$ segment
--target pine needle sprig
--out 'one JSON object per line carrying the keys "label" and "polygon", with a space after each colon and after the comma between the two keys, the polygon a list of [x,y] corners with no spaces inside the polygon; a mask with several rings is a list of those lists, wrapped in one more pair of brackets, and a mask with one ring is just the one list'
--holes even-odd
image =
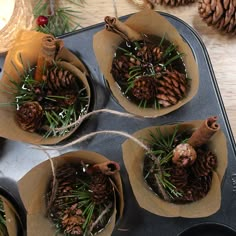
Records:
{"label": "pine needle sprig", "polygon": [[177,191],[175,185],[170,182],[169,179],[170,176],[167,171],[168,169],[169,164],[173,156],[174,141],[177,135],[178,130],[178,126],[175,126],[173,133],[171,134],[164,135],[160,129],[161,128],[156,129],[155,133],[151,132],[149,134],[151,138],[152,139],[146,140],[151,147],[151,153],[147,153],[147,157],[145,158],[150,158],[153,162],[146,174],[145,173],[144,179],[146,180],[150,175],[151,173],[155,178],[159,179],[158,180],[166,191],[170,198],[174,199],[175,197],[182,196],[181,192]]}
{"label": "pine needle sprig", "polygon": [[[35,2],[35,6],[33,12],[35,19],[36,19],[41,16],[44,16],[48,18],[48,23],[43,25],[37,25],[35,29],[36,30],[47,34],[51,34],[55,36],[58,36],[75,30],[79,28],[83,28],[79,22],[84,18],[80,17],[81,11],[76,11],[75,9],[74,11],[72,7],[61,7],[58,5],[53,4],[49,3],[52,1],[43,2],[43,0],[38,0]],[[68,0],[69,3],[82,8],[85,1],[83,0],[77,0],[79,1],[72,0]],[[53,11],[51,10],[52,6],[54,7]]]}
{"label": "pine needle sprig", "polygon": [[77,113],[76,109],[74,105],[72,105],[67,108],[62,108],[61,112],[59,112],[59,113],[52,110],[50,111],[45,111],[45,114],[49,127],[47,128],[48,130],[44,136],[46,138],[50,136],[62,136],[69,132],[74,127],[68,128],[70,129],[65,129],[58,131],[57,128],[62,127],[66,127],[72,123],[76,120],[77,120]]}
{"label": "pine needle sprig", "polygon": [[[76,209],[81,209],[82,211],[82,216],[83,216],[85,220],[83,224],[82,223],[82,228],[84,232],[83,235],[91,235],[86,233],[90,232],[91,233],[92,229],[90,229],[90,224],[91,226],[92,219],[95,215],[95,214],[99,216],[100,218],[101,213],[106,209],[106,206],[98,205],[96,205],[92,198],[92,193],[90,189],[88,184],[82,181],[78,184],[77,184],[70,194],[62,195],[64,196],[59,196],[58,199],[65,199],[65,202],[60,204],[59,207],[64,209],[69,208],[75,203],[78,204]],[[62,229],[63,231],[62,226],[59,222],[57,226],[61,232]],[[102,222],[104,215],[99,219],[99,222]],[[72,199],[71,201],[69,200]]]}

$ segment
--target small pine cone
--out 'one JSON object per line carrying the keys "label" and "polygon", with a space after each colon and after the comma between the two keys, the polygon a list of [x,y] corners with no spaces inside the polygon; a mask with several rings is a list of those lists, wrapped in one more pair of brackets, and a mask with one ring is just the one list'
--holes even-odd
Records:
{"label": "small pine cone", "polygon": [[92,176],[91,182],[90,184],[90,188],[92,192],[92,198],[96,205],[97,204],[101,204],[105,202],[111,195],[112,191],[112,186],[108,176],[99,172],[93,175]]}
{"label": "small pine cone", "polygon": [[149,0],[150,2],[154,2],[153,1],[158,4],[164,5],[168,5],[173,7],[176,6],[186,5],[192,3],[196,2],[194,1],[196,0]]}
{"label": "small pine cone", "polygon": [[236,20],[235,16],[236,12],[236,1],[234,0],[199,0],[198,10],[199,12],[200,17],[208,24],[206,25],[212,25],[217,29],[224,32],[224,33],[228,33],[235,34],[236,32]]}
{"label": "small pine cone", "polygon": [[48,72],[47,83],[48,89],[52,91],[53,92],[57,92],[66,89],[74,89],[76,85],[76,83],[75,76],[70,72],[69,71],[59,67],[55,67],[57,68],[51,69]]}
{"label": "small pine cone", "polygon": [[71,207],[66,209],[63,213],[62,220],[62,225],[65,234],[76,235],[83,235],[83,231],[81,226],[82,226],[85,221],[85,219],[82,215],[82,211],[78,208],[78,204],[76,203],[71,206]]}
{"label": "small pine cone", "polygon": [[217,159],[215,154],[214,154],[210,151],[205,152],[201,150],[197,152],[198,156],[194,164],[192,165],[191,170],[193,174],[197,177],[202,176],[206,176],[210,173],[216,168],[217,164]]}
{"label": "small pine cone", "polygon": [[172,184],[179,190],[180,190],[187,185],[188,181],[188,174],[186,168],[180,167],[178,167],[174,165],[169,172],[170,176],[170,179],[169,179]]}
{"label": "small pine cone", "polygon": [[153,44],[147,44],[140,48],[137,52],[137,56],[142,58],[142,60],[146,62],[148,66],[148,63],[152,63],[153,64],[161,59],[163,52],[160,47],[156,46],[153,46]]}
{"label": "small pine cone", "polygon": [[34,132],[38,129],[40,128],[43,115],[43,110],[39,103],[37,102],[26,102],[20,106],[19,110],[16,111],[16,119],[19,125],[22,129],[30,132]]}
{"label": "small pine cone", "polygon": [[139,61],[136,62],[136,61],[131,58],[130,58],[126,56],[122,55],[122,56],[113,59],[111,72],[116,81],[120,81],[127,82],[128,78],[130,77],[129,74],[129,68],[131,67],[139,64]]}
{"label": "small pine cone", "polygon": [[153,77],[144,76],[135,80],[134,85],[131,91],[132,91],[133,96],[140,100],[144,100],[148,101],[151,99],[155,98],[156,92],[156,79]]}

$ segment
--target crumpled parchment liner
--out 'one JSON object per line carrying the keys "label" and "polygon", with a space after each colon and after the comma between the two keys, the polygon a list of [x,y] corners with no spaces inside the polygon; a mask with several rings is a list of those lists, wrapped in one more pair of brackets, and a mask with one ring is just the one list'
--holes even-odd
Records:
{"label": "crumpled parchment liner", "polygon": [[191,49],[178,32],[176,28],[167,20],[158,13],[152,10],[144,10],[129,17],[124,23],[140,33],[152,35],[156,35],[162,37],[165,35],[165,38],[176,45],[179,52],[184,53],[183,59],[187,72],[189,78],[191,78],[190,84],[190,88],[186,97],[181,100],[175,105],[165,108],[158,109],[150,108],[139,108],[138,105],[130,101],[123,95],[111,73],[112,61],[117,48],[122,41],[121,37],[112,32],[106,31],[105,29],[99,32],[94,35],[93,46],[97,61],[102,72],[114,96],[120,105],[127,111],[138,116],[149,117],[156,117],[164,115],[176,110],[191,100],[197,94],[199,83],[199,76],[198,67]]}
{"label": "crumpled parchment liner", "polygon": [[[27,235],[30,236],[41,235],[43,229],[43,235],[54,235],[57,230],[51,221],[51,220],[46,217],[46,201],[45,197],[50,179],[52,178],[52,173],[51,166],[49,160],[48,160],[38,165],[28,172],[23,178],[19,180],[18,184],[20,196],[27,211]],[[81,160],[85,163],[92,164],[105,162],[109,159],[97,153],[89,151],[76,151],[74,152],[70,152],[57,157],[51,158],[56,168],[66,163],[70,163],[79,164]],[[123,213],[124,204],[122,184],[120,175],[121,174],[117,173],[112,177],[117,187],[119,197],[117,200],[119,207],[119,216],[121,217]],[[111,235],[115,225],[117,209],[114,206],[114,211],[107,226],[97,235],[102,236],[106,236]]]}
{"label": "crumpled parchment liner", "polygon": [[[213,172],[212,186],[207,195],[202,200],[187,204],[176,204],[167,202],[158,197],[150,188],[145,181],[143,175],[143,166],[145,151],[139,146],[131,140],[127,140],[122,145],[124,163],[128,173],[133,192],[140,206],[141,207],[154,214],[167,217],[180,217],[193,218],[206,217],[211,215],[218,211],[221,205],[221,184],[227,165],[228,160],[227,155],[227,145],[224,133],[220,130],[212,137],[208,144],[209,149],[216,154],[218,162],[216,172]],[[145,139],[150,140],[149,132],[155,132],[156,128],[160,128],[160,131],[164,134],[172,134],[176,125],[178,125],[180,132],[185,130],[198,128],[203,121],[199,119],[198,121],[186,122],[173,125],[166,125],[149,127],[138,131],[132,135],[141,140]]]}
{"label": "crumpled parchment liner", "polygon": [[[59,137],[52,137],[46,138],[36,133],[32,133],[25,131],[20,128],[16,122],[15,117],[15,106],[10,105],[8,106],[2,106],[1,103],[10,103],[15,101],[15,96],[6,92],[6,85],[12,86],[13,85],[9,82],[9,78],[13,78],[20,83],[19,76],[13,66],[12,63],[16,66],[20,74],[24,73],[23,72],[23,67],[21,63],[20,54],[27,69],[28,67],[27,62],[32,67],[37,64],[37,57],[41,48],[41,42],[45,34],[33,31],[20,31],[17,36],[17,38],[13,46],[7,55],[5,61],[3,69],[7,74],[3,73],[2,79],[0,81],[0,136],[11,140],[18,141],[35,144],[55,144],[61,141],[71,135],[76,129],[76,128],[67,134],[63,136]],[[63,48],[60,52],[57,57],[62,63],[66,64],[68,69],[78,77],[81,79],[85,86],[89,95],[90,95],[90,88],[87,79],[88,72],[85,67],[83,63],[71,52],[67,49]]]}

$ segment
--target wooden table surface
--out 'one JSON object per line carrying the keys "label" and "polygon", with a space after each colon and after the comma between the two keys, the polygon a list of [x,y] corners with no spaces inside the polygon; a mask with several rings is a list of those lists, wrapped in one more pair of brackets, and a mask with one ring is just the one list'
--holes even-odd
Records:
{"label": "wooden table surface", "polygon": [[[172,14],[185,21],[196,30],[201,37],[208,51],[222,96],[227,113],[235,139],[236,137],[236,37],[224,35],[211,27],[208,27],[201,19],[198,13],[198,2],[187,6],[177,7],[173,8],[159,5],[154,8],[158,10]],[[113,0],[86,0],[86,3],[81,10],[81,17],[85,18],[80,22],[84,27],[98,23],[103,21],[105,15],[115,16]],[[115,0],[117,9],[118,17],[124,15],[140,11],[140,9],[130,0]]]}

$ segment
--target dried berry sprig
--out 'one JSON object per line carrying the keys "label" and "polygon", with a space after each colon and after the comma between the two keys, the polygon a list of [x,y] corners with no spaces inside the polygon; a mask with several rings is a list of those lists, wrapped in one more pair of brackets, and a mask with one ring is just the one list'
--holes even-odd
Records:
{"label": "dried berry sprig", "polygon": [[[43,0],[35,0],[35,6],[33,10],[33,14],[37,22],[36,30],[47,34],[51,34],[55,36],[58,36],[68,32],[71,32],[79,28],[81,28],[81,24],[78,22],[80,22],[82,18],[80,16],[81,11],[72,10],[75,8],[69,7],[61,7],[57,4],[55,4],[52,0],[44,2]],[[78,1],[67,0],[76,6],[82,7],[85,2],[84,0],[76,0]]]}

